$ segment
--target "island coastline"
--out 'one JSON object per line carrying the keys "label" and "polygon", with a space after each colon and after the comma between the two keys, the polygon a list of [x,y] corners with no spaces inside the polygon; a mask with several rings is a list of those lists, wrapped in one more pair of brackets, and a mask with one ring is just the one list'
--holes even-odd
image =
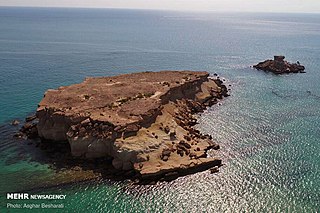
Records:
{"label": "island coastline", "polygon": [[224,97],[229,96],[227,88],[218,77],[210,77],[208,72],[182,71],[161,71],[159,72],[143,72],[110,77],[88,78],[82,83],[59,88],[55,90],[48,90],[38,107],[36,115],[37,122],[32,125],[24,125],[22,132],[29,133],[35,137],[35,127],[40,138],[50,144],[59,141],[68,141],[70,145],[72,156],[84,161],[99,158],[109,157],[114,168],[142,181],[159,180],[172,180],[180,176],[212,168],[215,173],[222,164],[222,160],[217,156],[207,157],[207,150],[216,150],[220,148],[218,144],[212,141],[212,137],[201,133],[193,127],[198,123],[195,115],[202,112],[207,108],[215,104]]}

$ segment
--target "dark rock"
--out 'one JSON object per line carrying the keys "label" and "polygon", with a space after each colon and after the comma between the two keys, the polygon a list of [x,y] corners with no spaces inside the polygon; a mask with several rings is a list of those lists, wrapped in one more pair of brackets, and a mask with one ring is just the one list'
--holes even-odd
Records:
{"label": "dark rock", "polygon": [[136,124],[129,124],[126,128],[123,133],[123,138],[132,137],[130,136],[135,136],[139,130],[140,128],[140,126]]}
{"label": "dark rock", "polygon": [[188,149],[192,148],[191,147],[191,145],[190,144],[185,142],[186,141],[181,140],[179,143],[179,145],[181,145]]}
{"label": "dark rock", "polygon": [[201,154],[196,156],[197,159],[202,158],[207,158],[207,153],[201,153]]}
{"label": "dark rock", "polygon": [[69,138],[73,137],[75,132],[71,130],[70,130],[66,133],[67,137],[69,137]]}
{"label": "dark rock", "polygon": [[208,106],[211,106],[217,103],[217,99],[216,98],[214,99],[210,99],[208,102]]}
{"label": "dark rock", "polygon": [[13,120],[11,123],[11,125],[15,126],[20,124],[21,123],[17,120]]}
{"label": "dark rock", "polygon": [[196,158],[197,155],[195,154],[197,153],[191,152],[189,154],[190,159],[195,158]]}
{"label": "dark rock", "polygon": [[274,56],[274,61],[283,62],[284,62],[285,56]]}
{"label": "dark rock", "polygon": [[301,63],[290,63],[284,60],[286,58],[283,56],[274,56],[274,60],[268,60],[261,62],[256,65],[252,66],[255,68],[259,70],[268,71],[272,72],[276,74],[291,73],[304,73],[305,67],[301,65],[299,64]]}
{"label": "dark rock", "polygon": [[190,154],[190,150],[188,149],[189,150],[185,150],[185,154],[188,155]]}
{"label": "dark rock", "polygon": [[207,142],[210,144],[207,148],[207,150],[212,149],[216,150],[220,149],[220,148],[219,144],[216,143],[210,140]]}
{"label": "dark rock", "polygon": [[29,131],[27,135],[29,139],[30,138],[34,138],[38,137],[38,131],[36,126],[33,126]]}
{"label": "dark rock", "polygon": [[170,150],[163,150],[162,152],[162,156],[170,156],[171,152]]}
{"label": "dark rock", "polygon": [[179,154],[182,158],[184,154],[184,151],[180,149],[177,150],[177,154]]}
{"label": "dark rock", "polygon": [[21,134],[22,133],[29,138],[34,138],[38,137],[38,135],[37,124],[33,123],[25,123],[20,130]]}
{"label": "dark rock", "polygon": [[76,167],[71,168],[72,170],[77,171],[81,171],[83,169],[79,166],[74,166]]}
{"label": "dark rock", "polygon": [[87,130],[83,127],[81,127],[79,131],[79,135],[85,135],[86,131]]}
{"label": "dark rock", "polygon": [[124,175],[126,177],[133,177],[135,175],[135,171],[133,170],[129,170],[125,172]]}
{"label": "dark rock", "polygon": [[211,174],[219,172],[219,167],[217,166],[215,166],[211,168],[210,169]]}
{"label": "dark rock", "polygon": [[194,126],[198,123],[197,122],[196,120],[192,120],[188,122],[188,125],[190,126]]}
{"label": "dark rock", "polygon": [[21,132],[18,132],[14,134],[14,137],[19,138],[23,138],[27,136],[25,134]]}
{"label": "dark rock", "polygon": [[191,141],[191,137],[187,135],[185,135],[184,138],[185,139],[188,141]]}
{"label": "dark rock", "polygon": [[176,138],[176,132],[174,131],[172,132],[170,132],[169,137],[170,135],[170,140],[175,140]]}
{"label": "dark rock", "polygon": [[32,127],[32,123],[26,123],[22,126],[21,130],[22,132],[26,132]]}
{"label": "dark rock", "polygon": [[168,133],[169,135],[170,129],[167,125],[164,129],[164,131],[167,135]]}
{"label": "dark rock", "polygon": [[167,156],[163,156],[162,160],[164,161],[168,161],[169,157]]}
{"label": "dark rock", "polygon": [[177,144],[176,146],[178,151],[179,150],[186,151],[187,149],[184,145],[180,144]]}
{"label": "dark rock", "polygon": [[36,115],[34,115],[26,117],[25,121],[28,122],[30,122],[36,119],[37,118]]}
{"label": "dark rock", "polygon": [[143,164],[141,163],[139,163],[139,167],[140,169],[143,168]]}

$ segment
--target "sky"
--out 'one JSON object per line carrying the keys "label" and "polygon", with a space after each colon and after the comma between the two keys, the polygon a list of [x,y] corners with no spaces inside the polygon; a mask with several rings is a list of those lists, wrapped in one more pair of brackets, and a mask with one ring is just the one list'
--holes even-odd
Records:
{"label": "sky", "polygon": [[289,12],[312,13],[320,13],[320,0],[0,0],[0,6],[26,6],[49,7],[77,7],[110,8],[121,8],[144,9],[180,10],[223,11],[236,11],[273,12]]}

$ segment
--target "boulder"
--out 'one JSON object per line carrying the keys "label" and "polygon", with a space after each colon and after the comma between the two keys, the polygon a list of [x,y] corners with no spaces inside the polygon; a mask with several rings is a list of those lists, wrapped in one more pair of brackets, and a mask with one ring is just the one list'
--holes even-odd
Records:
{"label": "boulder", "polygon": [[30,122],[36,119],[37,118],[36,115],[34,115],[26,117],[25,121],[28,122]]}
{"label": "boulder", "polygon": [[13,120],[11,123],[11,125],[15,126],[20,124],[21,123],[17,120]]}

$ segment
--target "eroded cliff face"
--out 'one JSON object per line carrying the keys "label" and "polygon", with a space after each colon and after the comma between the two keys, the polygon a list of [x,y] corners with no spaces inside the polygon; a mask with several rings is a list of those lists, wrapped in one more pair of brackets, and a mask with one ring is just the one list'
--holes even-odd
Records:
{"label": "eroded cliff face", "polygon": [[100,78],[88,78],[82,83],[47,91],[37,110],[37,115],[39,122],[37,127],[39,136],[52,141],[68,140],[71,148],[72,155],[80,157],[91,158],[110,156],[114,158],[112,163],[115,168],[123,170],[136,169],[143,177],[152,174],[161,175],[178,169],[182,170],[203,165],[209,166],[219,165],[222,160],[215,158],[207,158],[207,150],[220,148],[217,144],[211,141],[210,135],[203,135],[192,127],[196,124],[195,114],[216,103],[218,99],[227,96],[227,90],[220,80],[210,80],[208,72],[178,71],[162,71],[160,72],[147,72]]}

